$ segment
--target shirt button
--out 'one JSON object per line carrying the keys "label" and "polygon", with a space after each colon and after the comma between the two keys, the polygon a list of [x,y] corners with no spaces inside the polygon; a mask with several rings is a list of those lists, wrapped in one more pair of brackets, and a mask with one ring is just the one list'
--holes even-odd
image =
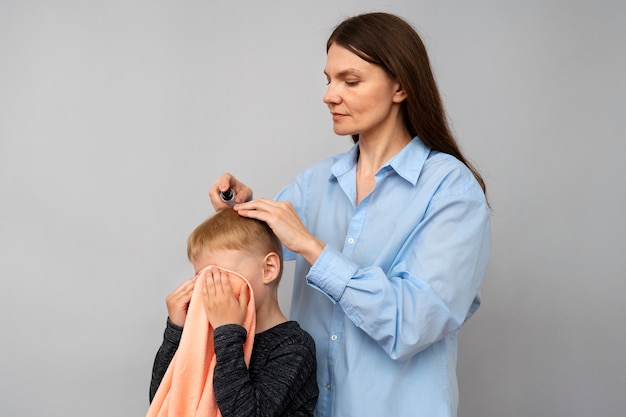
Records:
{"label": "shirt button", "polygon": [[338,338],[338,336],[336,335],[332,335],[331,338],[332,341],[336,341]]}
{"label": "shirt button", "polygon": [[355,239],[351,237],[349,238],[348,239],[348,243],[352,245],[353,243],[354,245]]}
{"label": "shirt button", "polygon": [[325,386],[326,390],[330,390],[331,386],[330,384],[326,384]]}

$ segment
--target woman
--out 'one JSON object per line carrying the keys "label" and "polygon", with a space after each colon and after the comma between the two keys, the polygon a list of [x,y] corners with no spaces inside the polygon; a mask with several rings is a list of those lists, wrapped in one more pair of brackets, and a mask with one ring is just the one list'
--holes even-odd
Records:
{"label": "woman", "polygon": [[385,13],[370,13],[349,18],[336,27],[328,40],[325,72],[329,87],[323,99],[331,112],[335,134],[351,135],[356,145],[348,152],[325,159],[299,174],[294,183],[284,188],[274,201],[267,199],[252,200],[252,190],[227,172],[216,181],[209,192],[215,210],[225,206],[218,194],[232,187],[236,194],[235,210],[241,215],[262,220],[270,225],[287,250],[285,258],[297,260],[291,311],[292,318],[313,335],[316,343],[320,393],[316,416],[456,416],[458,404],[456,368],[458,330],[480,305],[479,289],[487,268],[490,248],[490,220],[483,179],[463,156],[450,131],[424,45],[413,28],[401,18]]}

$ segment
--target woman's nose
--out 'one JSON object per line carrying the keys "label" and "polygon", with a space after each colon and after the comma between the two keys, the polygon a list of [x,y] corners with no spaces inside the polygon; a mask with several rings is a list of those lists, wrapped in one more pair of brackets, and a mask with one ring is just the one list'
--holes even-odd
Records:
{"label": "woman's nose", "polygon": [[338,104],[341,100],[340,96],[337,93],[334,88],[332,84],[329,84],[326,93],[323,97],[323,102],[328,105],[331,104]]}

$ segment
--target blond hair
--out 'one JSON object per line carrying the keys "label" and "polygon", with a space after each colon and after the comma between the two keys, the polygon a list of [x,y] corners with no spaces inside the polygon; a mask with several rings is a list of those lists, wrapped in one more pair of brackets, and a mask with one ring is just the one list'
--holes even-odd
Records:
{"label": "blond hair", "polygon": [[280,260],[281,274],[283,266],[282,244],[266,222],[241,216],[231,208],[226,208],[217,212],[196,227],[188,238],[187,251],[188,259],[193,263],[201,251],[206,250],[246,250],[263,257],[269,253],[273,252],[277,254]]}

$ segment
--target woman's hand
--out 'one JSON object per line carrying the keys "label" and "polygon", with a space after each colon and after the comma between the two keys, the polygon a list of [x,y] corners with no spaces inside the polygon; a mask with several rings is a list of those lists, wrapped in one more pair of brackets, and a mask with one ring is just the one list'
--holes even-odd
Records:
{"label": "woman's hand", "polygon": [[231,285],[228,272],[222,270],[216,267],[211,267],[205,274],[204,304],[207,317],[211,325],[214,329],[222,325],[229,324],[234,324],[243,325],[246,315],[247,306],[249,299],[249,289],[247,284],[243,282],[238,296],[236,296]]}
{"label": "woman's hand", "polygon": [[169,295],[166,298],[166,304],[170,321],[178,326],[183,327],[185,322],[191,298],[196,281],[196,276],[184,282]]}
{"label": "woman's hand", "polygon": [[253,195],[253,192],[251,188],[240,182],[233,176],[229,173],[225,172],[218,178],[208,192],[212,205],[216,211],[229,207],[227,203],[223,202],[220,196],[220,192],[227,191],[230,187],[235,193],[235,203],[242,203],[251,200]]}
{"label": "woman's hand", "polygon": [[301,255],[311,264],[315,262],[324,248],[325,244],[310,233],[306,228],[298,216],[295,210],[290,202],[278,202],[263,198],[240,204],[236,204],[234,208],[240,215],[261,220],[267,223],[285,247],[292,251]]}

